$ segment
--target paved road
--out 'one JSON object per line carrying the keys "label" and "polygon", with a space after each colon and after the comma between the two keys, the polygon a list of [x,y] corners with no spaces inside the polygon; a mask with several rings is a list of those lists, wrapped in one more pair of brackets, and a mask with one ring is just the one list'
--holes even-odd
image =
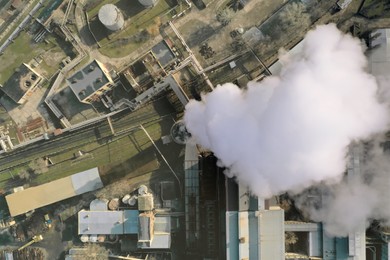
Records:
{"label": "paved road", "polygon": [[[97,123],[78,130],[73,132],[64,133],[50,140],[44,140],[27,146],[21,149],[15,150],[11,152],[0,155],[0,174],[5,173],[9,174],[7,170],[16,166],[25,164],[36,158],[47,156],[53,156],[60,153],[83,146],[88,143],[97,141],[108,137],[112,135],[110,128],[107,121],[101,121]],[[167,115],[174,112],[167,110],[162,114],[155,111],[153,107],[156,103],[145,106],[145,107],[131,113],[127,110],[116,115],[112,119],[114,129],[119,130],[129,129],[129,128],[150,122],[162,116]],[[122,134],[126,134],[125,130]]]}

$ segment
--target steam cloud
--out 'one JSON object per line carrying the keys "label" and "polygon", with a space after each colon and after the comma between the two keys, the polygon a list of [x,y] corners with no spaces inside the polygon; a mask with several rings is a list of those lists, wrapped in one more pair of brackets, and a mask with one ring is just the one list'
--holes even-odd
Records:
{"label": "steam cloud", "polygon": [[[191,100],[187,105],[184,120],[187,128],[198,144],[213,151],[219,160],[221,166],[227,167],[226,174],[237,177],[240,183],[249,187],[254,194],[263,198],[289,191],[298,192],[322,181],[335,183],[340,182],[345,171],[347,148],[351,141],[369,138],[373,134],[387,130],[389,118],[386,104],[379,102],[377,97],[378,87],[375,78],[366,72],[366,59],[363,53],[364,48],[358,40],[343,34],[333,25],[323,25],[308,33],[305,39],[302,53],[293,56],[286,54],[279,58],[285,64],[279,77],[271,76],[259,83],[255,82],[249,83],[247,89],[243,90],[230,83],[219,86],[212,92],[202,96],[202,101]],[[364,211],[359,219],[365,221],[373,214]],[[340,196],[355,195],[359,192],[339,191]],[[315,212],[319,219],[328,218],[321,212]],[[365,185],[368,190],[358,191],[369,195],[370,186]],[[372,196],[373,200],[378,200],[377,194]],[[329,203],[328,208],[332,208],[333,204]]]}
{"label": "steam cloud", "polygon": [[[371,219],[381,220],[386,226],[390,225],[390,204],[387,202],[390,194],[390,178],[389,173],[390,165],[389,154],[383,152],[382,142],[375,140],[371,142],[371,148],[367,149],[367,145],[359,144],[354,144],[351,148],[355,154],[349,161],[348,171],[356,171],[340,182],[332,185],[319,185],[304,192],[294,197],[296,205],[306,213],[314,220],[323,222],[327,233],[331,235],[339,236],[343,236],[368,226]],[[359,157],[359,161],[354,160]]]}

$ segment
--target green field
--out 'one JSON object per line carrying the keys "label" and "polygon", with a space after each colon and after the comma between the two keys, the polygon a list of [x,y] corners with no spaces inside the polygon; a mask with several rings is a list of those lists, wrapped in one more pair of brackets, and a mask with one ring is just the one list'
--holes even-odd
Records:
{"label": "green field", "polygon": [[390,17],[390,4],[385,1],[379,0],[365,0],[359,12],[360,14],[368,18]]}
{"label": "green field", "polygon": [[[139,153],[149,148],[153,145],[142,131],[139,130],[134,133],[115,139],[111,142],[106,144],[91,143],[79,148],[81,149],[75,149],[66,153],[60,154],[51,158],[55,164],[49,168],[50,170],[46,173],[38,175],[32,181],[32,185],[38,185],[44,183],[95,167],[103,166],[111,168],[135,157]],[[155,140],[161,138],[161,132],[158,124],[153,124],[145,128]],[[87,159],[81,160],[75,163],[73,158],[74,154],[78,152],[78,150],[81,150],[92,156],[88,156]],[[134,139],[138,145],[134,145]]]}
{"label": "green field", "polygon": [[[59,61],[63,58],[70,54],[71,50],[68,44],[57,38],[50,35],[46,37],[46,42],[36,43],[32,41],[31,36],[24,31],[22,31],[19,36],[15,39],[13,43],[8,46],[0,57],[0,84],[4,84],[19,66],[23,63],[27,63],[36,57],[42,55],[45,59],[40,63],[39,67],[44,73],[46,77],[50,77],[53,73],[59,69]],[[57,58],[53,56],[57,54]],[[64,46],[59,46],[60,44]]]}

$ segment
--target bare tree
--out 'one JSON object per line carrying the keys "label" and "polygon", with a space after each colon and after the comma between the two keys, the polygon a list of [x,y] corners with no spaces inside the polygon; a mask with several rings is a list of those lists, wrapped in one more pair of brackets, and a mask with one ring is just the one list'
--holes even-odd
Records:
{"label": "bare tree", "polygon": [[289,211],[291,209],[291,205],[290,201],[289,201],[286,199],[282,199],[279,204],[280,207],[285,211]]}
{"label": "bare tree", "polygon": [[18,172],[19,179],[20,178],[22,180],[29,180],[31,176],[30,172],[26,169],[24,169]]}
{"label": "bare tree", "polygon": [[161,21],[160,17],[156,17],[153,21],[153,24],[152,24],[146,29],[148,33],[152,36],[157,36],[159,33],[159,29],[161,25]]}
{"label": "bare tree", "polygon": [[299,2],[299,3],[294,2],[290,4],[281,12],[280,17],[281,21],[281,25],[284,30],[294,30],[307,28],[311,25],[310,16],[306,11],[306,9],[305,5]]}
{"label": "bare tree", "polygon": [[293,232],[287,231],[289,232],[285,232],[285,244],[288,245],[292,245],[297,243],[298,242],[298,238],[296,234]]}
{"label": "bare tree", "polygon": [[43,158],[39,158],[34,160],[33,160],[29,163],[29,167],[35,174],[39,174],[44,173],[48,171],[48,167],[46,162]]}
{"label": "bare tree", "polygon": [[218,11],[217,14],[216,18],[218,22],[220,22],[222,26],[225,26],[229,24],[233,18],[235,13],[231,8],[225,8],[223,9]]}

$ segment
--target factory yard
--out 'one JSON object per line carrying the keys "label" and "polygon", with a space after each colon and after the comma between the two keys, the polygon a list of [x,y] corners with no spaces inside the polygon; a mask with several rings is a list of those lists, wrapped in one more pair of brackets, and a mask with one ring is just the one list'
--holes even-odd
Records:
{"label": "factory yard", "polygon": [[[277,10],[289,1],[283,0],[272,1],[262,0],[257,0],[251,1],[241,10],[235,12],[230,23],[223,27],[220,22],[217,21],[216,16],[217,11],[225,8],[228,1],[223,1],[213,1],[207,9],[191,13],[182,19],[178,28],[189,46],[194,52],[196,56],[202,64],[202,66],[207,67],[215,60],[221,60],[237,52],[231,47],[235,39],[231,36],[231,32],[242,28],[246,30],[252,27],[260,24],[270,16]],[[211,59],[204,59],[199,52],[200,46],[206,42],[217,54]]]}
{"label": "factory yard", "polygon": [[[311,239],[319,237],[323,230],[295,208],[294,203],[286,194],[262,202],[245,187],[226,177],[218,159],[208,150],[187,141],[191,136],[182,120],[186,104],[192,99],[198,99],[218,85],[232,82],[245,90],[249,81],[260,81],[276,70],[269,66],[276,62],[280,48],[290,49],[301,41],[306,33],[317,25],[333,22],[345,32],[350,31],[363,38],[373,29],[390,26],[389,11],[377,1],[354,0],[345,8],[336,8],[338,1],[312,0],[198,0],[190,1],[168,0],[85,0],[81,1],[35,0],[25,7],[15,0],[0,5],[0,39],[3,43],[17,27],[17,37],[2,47],[0,61],[0,260],[13,254],[16,259],[85,259],[92,254],[99,254],[101,258],[130,256],[136,259],[233,259],[236,253],[246,259],[241,247],[251,247],[232,226],[242,220],[247,222],[246,229],[256,222],[256,231],[264,227],[260,215],[278,229],[280,224],[283,230],[274,236],[285,240],[286,259],[308,255],[316,257],[324,252],[342,240],[321,236],[322,245],[312,249]],[[302,224],[316,231],[311,234],[286,231]],[[28,21],[20,28],[6,20],[18,16],[20,21]],[[38,9],[28,18],[24,18],[34,5]],[[311,250],[320,252],[313,256]]]}

